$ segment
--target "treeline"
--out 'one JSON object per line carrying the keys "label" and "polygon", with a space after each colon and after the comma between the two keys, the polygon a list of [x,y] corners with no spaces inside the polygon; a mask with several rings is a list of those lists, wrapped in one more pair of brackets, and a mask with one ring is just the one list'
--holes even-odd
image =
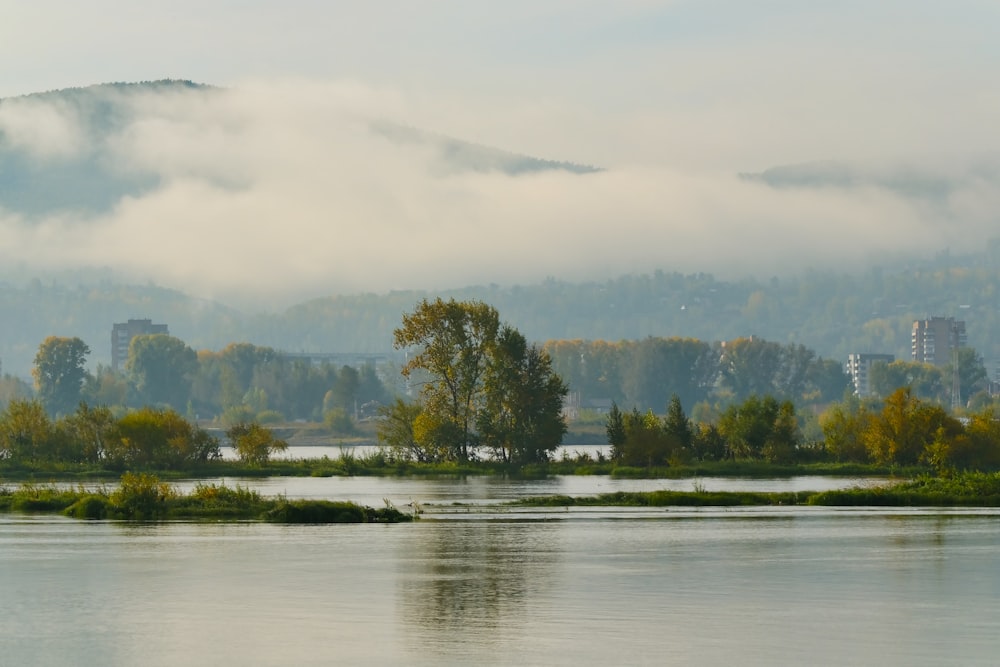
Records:
{"label": "treeline", "polygon": [[[853,352],[882,352],[908,359],[912,321],[935,315],[954,316],[967,321],[968,343],[991,361],[1000,358],[1000,343],[989,335],[1000,327],[1000,311],[996,307],[995,287],[1000,273],[1000,240],[984,242],[981,252],[960,256],[946,254],[855,272],[811,271],[778,279],[726,281],[705,273],[684,274],[667,271],[627,275],[608,280],[576,283],[554,280],[525,286],[476,286],[439,292],[442,297],[490,302],[531,341],[584,339],[614,341],[677,336],[709,341],[734,339],[752,334],[775,342],[801,344],[841,363]],[[251,340],[260,345],[287,350],[386,352],[392,348],[392,328],[413,304],[436,295],[420,290],[331,296],[302,303],[272,314],[242,313],[221,304],[197,300],[173,290],[150,286],[123,285],[112,281],[108,273],[97,272],[60,275],[59,282],[16,278],[18,284],[0,284],[0,304],[6,316],[0,321],[0,356],[13,374],[27,374],[38,341],[50,333],[71,331],[89,341],[107,340],[111,324],[125,312],[152,313],[196,349],[218,349],[235,340]],[[102,347],[96,360],[108,362],[108,352]]]}
{"label": "treeline", "polygon": [[612,459],[620,465],[646,467],[678,465],[724,460],[763,461],[774,464],[829,462],[872,464],[883,466],[929,466],[940,472],[952,470],[1000,470],[1000,412],[992,406],[958,419],[938,404],[917,398],[909,387],[900,387],[882,401],[863,401],[853,397],[828,407],[813,424],[810,417],[799,415],[791,401],[756,395],[730,405],[710,420],[700,421],[687,417],[676,394],[671,398],[665,418],[635,409],[623,413],[615,403],[605,421]]}
{"label": "treeline", "polygon": [[752,337],[712,343],[690,338],[649,338],[641,340],[616,342],[571,340],[551,341],[543,346],[553,359],[553,366],[580,398],[580,407],[585,408],[597,399],[634,406],[641,410],[661,411],[674,394],[684,405],[693,406],[706,402],[727,404],[744,400],[753,395],[769,395],[801,405],[821,404],[842,399],[851,381],[840,362],[819,357],[813,350],[798,344],[783,344]]}
{"label": "treeline", "polygon": [[40,466],[44,468],[56,464],[98,464],[110,470],[185,470],[197,464],[220,458],[219,440],[204,430],[194,425],[173,410],[144,407],[116,417],[108,407],[90,407],[83,403],[71,414],[52,419],[38,400],[15,399],[0,414],[0,461],[16,466]]}
{"label": "treeline", "polygon": [[[93,407],[81,402],[74,413],[52,419],[38,400],[15,399],[0,412],[0,460],[14,466],[39,466],[44,469],[61,464],[94,464],[109,470],[190,470],[196,466],[222,458],[219,439],[169,408],[142,407],[117,416],[106,406]],[[242,463],[252,467],[267,464],[273,454],[287,449],[288,444],[255,421],[234,423],[225,432],[226,440]]]}
{"label": "treeline", "polygon": [[388,402],[390,393],[371,364],[358,368],[328,364],[315,365],[305,360],[287,358],[271,348],[244,343],[232,343],[219,352],[195,351],[179,339],[165,334],[137,336],[131,341],[124,373],[101,365],[93,374],[84,369],[89,347],[79,338],[48,337],[39,347],[33,370],[38,398],[52,416],[71,414],[80,402],[130,410],[146,406],[168,407],[181,412],[191,419],[218,419],[227,425],[249,421],[266,423],[296,420],[325,421],[333,430],[350,431],[355,416],[374,415],[377,406]]}

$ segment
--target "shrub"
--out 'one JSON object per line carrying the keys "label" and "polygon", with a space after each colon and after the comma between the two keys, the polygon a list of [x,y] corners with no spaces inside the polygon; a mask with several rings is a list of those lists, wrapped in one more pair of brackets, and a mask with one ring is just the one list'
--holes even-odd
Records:
{"label": "shrub", "polygon": [[120,487],[111,495],[111,502],[116,512],[121,518],[138,520],[160,518],[165,517],[168,511],[168,501],[176,499],[178,494],[174,488],[168,484],[159,480],[155,475],[126,473],[122,476]]}
{"label": "shrub", "polygon": [[98,520],[107,518],[109,514],[110,499],[106,495],[89,494],[80,498],[73,504],[64,510],[64,514],[71,517],[79,519]]}

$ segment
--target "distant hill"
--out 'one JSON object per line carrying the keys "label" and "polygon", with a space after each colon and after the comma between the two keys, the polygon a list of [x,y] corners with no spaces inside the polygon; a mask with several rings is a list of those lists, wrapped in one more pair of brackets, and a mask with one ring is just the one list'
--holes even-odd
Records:
{"label": "distant hill", "polygon": [[601,170],[592,166],[536,158],[463,141],[442,135],[431,133],[385,121],[374,121],[370,126],[372,131],[397,144],[415,144],[429,147],[435,150],[444,164],[455,170],[484,172],[497,171],[511,175],[534,173],[546,171],[563,171],[579,174],[593,173]]}
{"label": "distant hill", "polygon": [[868,188],[883,189],[906,198],[932,203],[942,204],[962,187],[967,187],[969,183],[986,182],[1000,185],[1000,154],[987,153],[950,164],[946,161],[902,163],[857,163],[831,160],[776,166],[759,173],[741,174],[744,179],[764,183],[775,188],[830,188],[853,189]]}
{"label": "distant hill", "polygon": [[678,336],[715,341],[753,335],[777,342],[801,343],[825,357],[845,360],[849,352],[885,352],[908,359],[911,321],[935,315],[954,316],[967,322],[968,342],[984,356],[992,376],[1000,359],[1000,243],[994,241],[980,254],[956,257],[946,254],[904,265],[874,268],[860,275],[813,271],[783,280],[726,282],[707,274],[655,273],[623,276],[609,281],[577,283],[549,280],[537,284],[472,286],[439,292],[415,291],[331,296],[302,303],[276,313],[248,313],[156,286],[121,285],[107,279],[89,283],[80,275],[42,281],[0,284],[0,359],[4,371],[27,377],[39,344],[47,335],[80,336],[92,347],[91,364],[109,363],[111,323],[144,316],[169,325],[171,332],[197,349],[220,349],[231,342],[249,342],[295,352],[390,352],[393,327],[423,298],[479,299],[495,306],[503,317],[537,343],[552,339],[620,340]]}
{"label": "distant hill", "polygon": [[188,81],[170,81],[138,83],[115,83],[37,93],[14,98],[0,99],[0,107],[22,106],[31,109],[32,103],[41,102],[72,113],[73,122],[81,124],[79,129],[92,140],[64,160],[42,162],[33,158],[25,149],[13,144],[0,128],[0,206],[9,211],[29,216],[46,215],[68,210],[86,214],[100,213],[108,210],[126,196],[137,196],[156,187],[159,182],[154,175],[122,169],[106,157],[105,141],[132,118],[130,107],[125,102],[130,96],[152,89],[180,89],[201,91],[208,94],[213,88]]}
{"label": "distant hill", "polygon": [[[49,109],[62,109],[88,141],[69,156],[56,161],[39,161],[4,135],[0,126],[0,207],[29,217],[69,211],[84,216],[108,211],[125,197],[137,197],[159,186],[158,175],[124,168],[108,157],[107,144],[135,118],[129,98],[150,91],[173,91],[212,96],[222,89],[185,80],[163,80],[138,83],[112,83],[31,94],[19,97],[0,99],[0,107],[28,107],[37,102],[44,102]],[[457,171],[498,171],[512,175],[545,171],[563,171],[580,174],[598,171],[594,167],[538,158],[509,152],[383,121],[372,121],[371,131],[396,144],[417,144],[433,149],[446,169]]]}

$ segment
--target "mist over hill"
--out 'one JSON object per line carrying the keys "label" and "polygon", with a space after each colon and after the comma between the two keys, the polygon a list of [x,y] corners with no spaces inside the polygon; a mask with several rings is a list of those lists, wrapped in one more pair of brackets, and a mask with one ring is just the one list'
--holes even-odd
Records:
{"label": "mist over hill", "polygon": [[294,351],[385,352],[401,316],[421,298],[439,295],[486,300],[534,341],[561,338],[608,339],[680,335],[721,341],[749,334],[808,345],[829,358],[860,350],[907,354],[912,318],[950,314],[970,319],[969,340],[989,358],[1000,357],[996,342],[997,225],[1000,208],[1000,156],[988,153],[871,161],[825,160],[759,169],[699,170],[670,162],[600,164],[491,147],[489,137],[454,138],[448,127],[462,125],[445,103],[418,113],[415,99],[361,85],[288,82],[221,88],[182,80],[97,85],[0,99],[0,359],[4,370],[26,376],[39,343],[46,335],[78,335],[92,346],[92,364],[107,362],[111,323],[134,317],[151,317],[197,348],[216,349],[238,340]]}
{"label": "mist over hill", "polygon": [[605,281],[630,273],[706,272],[728,281],[792,276],[804,270],[863,271],[890,258],[928,257],[947,249],[957,254],[975,250],[995,234],[1000,198],[996,162],[991,156],[897,160],[875,168],[844,161],[749,171],[741,167],[704,169],[669,160],[597,164],[574,151],[573,159],[494,147],[487,136],[464,137],[448,128],[469,126],[457,108],[357,84],[284,81],[220,88],[181,80],[67,89],[0,100],[0,277],[15,281],[92,268],[111,272],[120,283],[161,285],[246,310],[277,311],[293,303],[334,294],[448,289],[467,284],[530,285],[552,277],[571,282]]}

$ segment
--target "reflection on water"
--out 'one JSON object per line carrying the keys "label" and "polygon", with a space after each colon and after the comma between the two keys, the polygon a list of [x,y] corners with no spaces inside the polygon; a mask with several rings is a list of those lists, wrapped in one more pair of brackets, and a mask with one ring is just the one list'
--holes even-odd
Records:
{"label": "reflection on water", "polygon": [[559,548],[553,541],[553,533],[528,523],[503,523],[492,520],[457,524],[437,523],[420,530],[417,544],[408,543],[405,552],[398,555],[400,600],[403,618],[409,628],[419,636],[422,643],[440,648],[454,645],[455,639],[473,627],[484,637],[508,637],[525,632],[526,607],[534,596],[545,595],[559,561]]}

